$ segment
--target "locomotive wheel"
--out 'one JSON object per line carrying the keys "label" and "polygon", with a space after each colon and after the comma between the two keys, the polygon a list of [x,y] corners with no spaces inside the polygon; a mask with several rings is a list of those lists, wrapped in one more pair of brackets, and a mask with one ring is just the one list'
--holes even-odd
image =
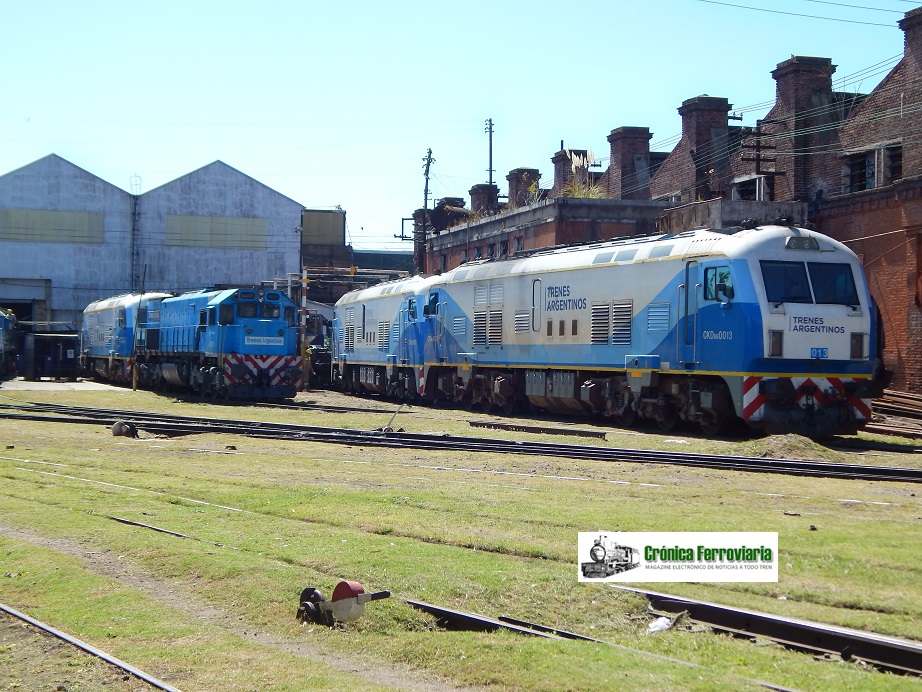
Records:
{"label": "locomotive wheel", "polygon": [[657,425],[661,431],[668,432],[674,429],[678,420],[678,412],[671,406],[667,405],[663,414],[662,418],[657,418]]}
{"label": "locomotive wheel", "polygon": [[512,416],[517,412],[519,407],[518,403],[514,397],[512,397],[505,400],[502,406],[503,413],[508,416]]}
{"label": "locomotive wheel", "polygon": [[700,417],[700,425],[703,432],[708,437],[720,435],[726,428],[729,420],[727,416],[718,416],[716,417],[705,414]]}
{"label": "locomotive wheel", "polygon": [[621,413],[616,416],[616,421],[622,426],[626,428],[633,427],[637,420],[637,413],[633,408],[627,407]]}

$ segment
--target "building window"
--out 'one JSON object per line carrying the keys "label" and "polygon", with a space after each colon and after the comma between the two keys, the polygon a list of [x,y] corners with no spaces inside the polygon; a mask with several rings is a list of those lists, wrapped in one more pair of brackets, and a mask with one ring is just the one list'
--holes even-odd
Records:
{"label": "building window", "polygon": [[515,252],[520,252],[524,251],[524,237],[515,237]]}
{"label": "building window", "polygon": [[884,148],[884,162],[887,182],[891,183],[900,180],[903,175],[903,158],[901,145]]}
{"label": "building window", "polygon": [[505,240],[501,242],[500,248],[500,252],[501,256],[507,256],[508,254],[508,240]]}
{"label": "building window", "polygon": [[846,157],[843,175],[843,192],[847,193],[876,188],[876,151],[871,151],[853,155]]}
{"label": "building window", "polygon": [[447,268],[447,255],[443,252],[440,257],[440,272],[445,272]]}
{"label": "building window", "polygon": [[757,200],[758,187],[757,178],[751,178],[751,179],[735,183],[732,188],[732,200]]}
{"label": "building window", "polygon": [[463,249],[461,250],[461,254],[460,263],[464,263],[468,260],[468,256],[467,249]]}
{"label": "building window", "polygon": [[488,246],[488,249],[489,257],[492,258],[496,256],[496,245],[497,244],[493,243]]}
{"label": "building window", "polygon": [[482,252],[480,247],[478,246],[479,247],[475,247],[474,255],[474,259],[477,260],[482,258]]}

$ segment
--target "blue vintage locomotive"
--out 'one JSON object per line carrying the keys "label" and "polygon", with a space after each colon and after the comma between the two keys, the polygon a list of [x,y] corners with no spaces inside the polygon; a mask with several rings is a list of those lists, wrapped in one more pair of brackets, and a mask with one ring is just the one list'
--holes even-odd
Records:
{"label": "blue vintage locomotive", "polygon": [[81,364],[84,372],[107,380],[126,383],[131,382],[136,374],[140,386],[161,389],[169,387],[188,388],[205,396],[240,399],[279,399],[293,397],[300,387],[302,374],[297,348],[297,307],[285,294],[275,290],[237,288],[233,289],[192,291],[175,297],[161,293],[129,294],[91,303],[84,311],[81,332]]}

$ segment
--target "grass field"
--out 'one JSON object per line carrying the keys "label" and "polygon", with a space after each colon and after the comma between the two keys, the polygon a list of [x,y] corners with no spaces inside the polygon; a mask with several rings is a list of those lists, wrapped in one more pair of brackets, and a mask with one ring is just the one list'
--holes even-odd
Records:
{"label": "grass field", "polygon": [[[778,531],[779,583],[649,585],[655,590],[922,640],[922,506],[917,485],[753,474],[651,464],[619,464],[533,457],[368,448],[209,434],[185,437],[115,437],[103,426],[0,421],[0,601],[99,647],[182,690],[429,689],[487,688],[508,690],[757,689],[756,679],[799,689],[922,689],[922,681],[874,672],[852,662],[822,661],[769,644],[682,629],[648,635],[646,601],[599,583],[578,583],[576,541],[579,531]],[[615,447],[809,458],[907,466],[922,465],[911,444],[888,438],[903,451],[857,453],[836,451],[796,437],[716,441],[678,434],[611,431],[606,441],[473,429],[466,422],[484,415],[414,407],[400,411],[392,425],[411,431],[606,445]],[[184,403],[146,392],[0,392],[7,397],[78,405],[367,429],[387,425],[396,406],[328,393],[303,393],[298,398],[346,406],[380,407],[381,413],[330,413]],[[419,600],[493,617],[507,615],[588,635],[611,644],[543,640],[509,633],[446,632],[403,600]],[[359,623],[333,629],[295,621],[300,589],[314,585],[328,596],[339,579],[359,580],[368,591],[391,590],[391,599],[370,603]],[[32,689],[22,670],[5,686],[0,645],[0,689]],[[113,517],[179,533],[184,537],[114,521]]]}

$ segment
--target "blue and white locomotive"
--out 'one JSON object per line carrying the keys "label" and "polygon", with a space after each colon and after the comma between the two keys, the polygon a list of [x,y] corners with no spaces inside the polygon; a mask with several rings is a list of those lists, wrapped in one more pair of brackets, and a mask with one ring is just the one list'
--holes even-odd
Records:
{"label": "blue and white locomotive", "polygon": [[278,399],[294,397],[300,387],[302,374],[297,348],[297,307],[285,294],[274,290],[236,288],[232,289],[190,292],[176,297],[163,293],[129,294],[91,303],[84,311],[81,333],[81,359],[83,372],[116,382],[132,382],[136,366],[139,384],[160,390],[167,387],[188,388],[205,396],[241,399]]}
{"label": "blue and white locomotive", "polygon": [[785,226],[765,226],[751,229],[701,230],[651,237],[639,237],[545,251],[508,259],[475,261],[438,276],[418,277],[348,293],[335,305],[333,362],[344,389],[500,408],[511,413],[527,403],[546,410],[602,414],[625,426],[646,418],[668,431],[680,420],[696,423],[708,434],[718,434],[734,417],[770,433],[797,433],[815,437],[853,433],[870,419],[876,361],[873,307],[860,261],[844,244],[810,230]]}

